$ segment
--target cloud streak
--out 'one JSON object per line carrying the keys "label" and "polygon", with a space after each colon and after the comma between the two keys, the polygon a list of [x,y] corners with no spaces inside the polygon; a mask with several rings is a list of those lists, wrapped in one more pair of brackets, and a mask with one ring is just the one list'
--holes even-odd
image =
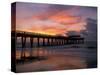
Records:
{"label": "cloud streak", "polygon": [[[68,32],[71,31],[79,32],[83,30],[86,30],[86,18],[94,18],[95,20],[96,16],[96,8],[89,7],[75,6],[58,5],[50,4],[46,4],[30,3],[17,3],[16,18],[17,31],[18,30],[30,31],[32,32],[41,33],[55,35],[59,35],[57,34],[63,35]],[[92,11],[93,11],[92,13],[91,11]],[[90,11],[91,13],[90,15]]]}

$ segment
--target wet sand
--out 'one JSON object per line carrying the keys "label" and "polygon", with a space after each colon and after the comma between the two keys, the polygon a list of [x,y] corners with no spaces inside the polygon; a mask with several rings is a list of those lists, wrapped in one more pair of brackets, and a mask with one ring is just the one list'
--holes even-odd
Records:
{"label": "wet sand", "polygon": [[[33,57],[31,61],[30,58],[26,63],[26,61],[23,63],[16,64],[16,72],[30,72],[43,71],[47,71],[62,70],[80,69],[89,68],[96,68],[97,66],[97,53],[96,48],[89,48],[82,46],[75,46],[71,45],[73,46],[66,46],[54,47],[38,48],[34,48],[33,50],[29,48],[27,48],[23,51],[25,51],[25,57],[29,57],[30,55],[30,50],[32,50],[32,56],[35,57],[33,56],[37,57],[36,56],[41,57],[46,57],[46,59],[38,60],[38,58],[36,58],[36,60],[35,61]],[[21,50],[16,50],[16,58],[20,60],[21,54]]]}
{"label": "wet sand", "polygon": [[16,72],[27,72],[42,71],[49,71],[53,70],[51,71],[56,70],[62,70],[66,69],[64,70],[71,69],[77,69],[86,68],[87,67],[86,62],[81,59],[82,58],[69,56],[61,55],[60,56],[58,55],[54,56],[49,56],[47,60],[36,61],[34,62],[22,64],[17,64],[16,67]]}

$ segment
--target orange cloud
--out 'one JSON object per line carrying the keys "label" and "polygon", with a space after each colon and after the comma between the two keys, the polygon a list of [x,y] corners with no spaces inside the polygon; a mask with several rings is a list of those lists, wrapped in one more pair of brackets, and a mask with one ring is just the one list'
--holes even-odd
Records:
{"label": "orange cloud", "polygon": [[32,32],[45,34],[54,35],[61,34],[65,33],[65,29],[67,28],[62,28],[50,26],[47,26],[39,28],[35,28],[35,26],[33,27],[30,29],[28,29],[32,31]]}
{"label": "orange cloud", "polygon": [[63,14],[58,14],[50,17],[50,19],[60,23],[64,25],[72,24],[77,23],[80,19],[81,18],[77,16],[73,16],[62,13]]}
{"label": "orange cloud", "polygon": [[80,32],[82,30],[86,30],[86,29],[84,25],[84,23],[78,23],[74,25],[69,26],[71,25],[68,26],[68,30],[66,31],[73,31]]}
{"label": "orange cloud", "polygon": [[48,17],[43,14],[44,15],[37,15],[30,17],[22,19],[17,19],[17,29],[20,30],[32,32],[45,34],[54,35],[58,35],[58,34],[62,35],[68,32],[69,31],[73,31],[80,32],[81,30],[85,30],[85,28],[86,22],[82,20],[83,19],[77,16],[72,16],[68,14],[70,13],[65,13],[65,11],[64,11],[62,12],[61,12],[51,16],[48,16]]}

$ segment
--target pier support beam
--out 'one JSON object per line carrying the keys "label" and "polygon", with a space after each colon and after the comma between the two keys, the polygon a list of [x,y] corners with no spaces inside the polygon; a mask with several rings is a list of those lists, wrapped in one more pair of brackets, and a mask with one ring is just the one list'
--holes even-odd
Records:
{"label": "pier support beam", "polygon": [[26,37],[21,36],[23,37],[21,37],[22,46],[21,57],[22,59],[24,57],[25,59],[25,51],[22,49],[25,48],[26,41]]}
{"label": "pier support beam", "polygon": [[34,38],[30,37],[30,46],[31,50],[30,53],[30,57],[32,57],[32,53],[33,43],[33,39]]}
{"label": "pier support beam", "polygon": [[53,41],[53,37],[51,40],[51,46],[53,46],[54,45]]}
{"label": "pier support beam", "polygon": [[40,47],[40,38],[38,36],[37,41],[37,47]]}
{"label": "pier support beam", "polygon": [[47,38],[47,46],[51,45],[50,44],[50,38]]}
{"label": "pier support beam", "polygon": [[45,46],[45,38],[43,38],[43,46]]}

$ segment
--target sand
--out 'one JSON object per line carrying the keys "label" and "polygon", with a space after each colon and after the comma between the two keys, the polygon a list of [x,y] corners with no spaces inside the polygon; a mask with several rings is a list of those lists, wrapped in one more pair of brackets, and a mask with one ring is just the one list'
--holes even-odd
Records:
{"label": "sand", "polygon": [[18,64],[16,66],[16,72],[27,72],[42,71],[47,71],[56,70],[60,70],[75,69],[79,69],[86,68],[87,67],[86,63],[82,58],[70,56],[61,55],[58,55],[54,56],[49,56],[48,59],[39,61],[34,61],[30,63]]}

